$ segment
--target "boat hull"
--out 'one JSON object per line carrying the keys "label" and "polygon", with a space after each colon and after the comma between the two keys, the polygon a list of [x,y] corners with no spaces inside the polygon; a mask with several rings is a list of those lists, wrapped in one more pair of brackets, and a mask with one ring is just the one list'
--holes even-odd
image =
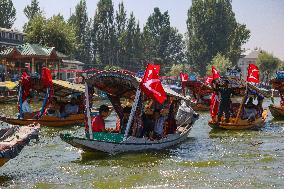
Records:
{"label": "boat hull", "polygon": [[267,117],[267,110],[264,110],[262,116],[263,117],[258,118],[254,121],[252,122],[250,122],[247,120],[238,119],[238,120],[235,118],[230,118],[228,122],[222,121],[221,123],[217,124],[215,121],[211,120],[208,123],[210,127],[214,128],[218,128],[230,130],[242,130],[251,129],[255,129],[259,128],[263,126]]}
{"label": "boat hull", "polygon": [[280,106],[278,106],[270,105],[269,108],[271,113],[274,118],[279,119],[284,119],[284,108]]}
{"label": "boat hull", "polygon": [[37,139],[38,137],[39,129],[39,125],[28,125],[30,126],[20,127],[15,126],[8,128],[10,129],[1,129],[0,132],[0,167],[2,166],[10,160],[18,156],[22,149],[28,144],[31,139]]}
{"label": "boat hull", "polygon": [[20,126],[27,125],[37,123],[41,125],[41,126],[52,127],[60,127],[73,126],[75,125],[84,123],[85,115],[83,114],[79,114],[75,115],[72,115],[66,118],[59,118],[57,117],[44,115],[39,119],[20,119],[1,117],[0,120],[7,123],[15,125],[22,125]]}
{"label": "boat hull", "polygon": [[188,126],[181,131],[176,134],[170,134],[166,137],[162,139],[158,140],[149,140],[145,138],[128,137],[127,139],[121,142],[111,142],[95,140],[92,140],[84,138],[73,137],[69,135],[63,134],[60,135],[61,139],[75,147],[83,149],[83,150],[92,151],[102,152],[110,154],[115,154],[127,152],[138,152],[152,150],[160,150],[171,147],[180,143],[186,139],[190,130],[191,130],[191,126]]}
{"label": "boat hull", "polygon": [[17,96],[0,96],[0,103],[4,103],[13,102],[17,101]]}

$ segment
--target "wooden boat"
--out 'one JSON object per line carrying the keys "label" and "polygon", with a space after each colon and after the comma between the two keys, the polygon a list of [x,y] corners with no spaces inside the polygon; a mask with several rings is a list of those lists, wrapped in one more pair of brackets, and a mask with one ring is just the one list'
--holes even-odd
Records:
{"label": "wooden boat", "polygon": [[[274,101],[269,107],[271,113],[274,118],[279,119],[284,119],[284,92],[283,94],[284,88],[284,78],[274,78],[276,79],[272,79],[270,82],[272,85],[272,89],[277,90],[278,90],[281,101],[279,105],[274,105]],[[275,96],[273,92],[273,97]]]}
{"label": "wooden boat", "polygon": [[213,92],[212,88],[201,81],[187,81],[183,83],[184,88],[189,90],[189,95],[190,95],[192,100],[191,107],[196,111],[209,111],[210,109],[210,98],[208,98],[212,93]]}
{"label": "wooden boat", "polygon": [[[265,93],[254,86],[248,83],[244,85],[248,85],[245,87],[243,86],[245,82],[240,80],[238,85],[238,80],[234,80],[233,90],[240,96],[243,96],[242,102],[239,104],[235,104],[238,105],[234,109],[235,114],[228,120],[226,122],[224,117],[223,116],[220,123],[217,122],[217,117],[212,118],[208,123],[212,128],[218,128],[234,130],[252,129],[262,127],[264,124],[268,114],[267,110],[262,110],[262,107],[259,107],[255,120],[252,121],[247,119],[248,118],[243,118],[242,114],[244,113],[244,105],[249,95],[255,95],[263,97],[269,97],[269,94]],[[230,80],[229,78],[229,82],[233,82]],[[239,90],[237,90],[237,89],[239,85]]]}
{"label": "wooden boat", "polygon": [[85,115],[83,114],[78,114],[74,115],[71,115],[65,118],[61,118],[52,116],[44,115],[38,119],[21,119],[6,117],[0,117],[0,120],[7,123],[15,125],[19,125],[22,126],[37,123],[41,125],[41,126],[54,127],[62,127],[78,125],[79,123],[79,125],[84,123]]}
{"label": "wooden boat", "polygon": [[15,158],[21,151],[25,145],[29,143],[30,139],[37,139],[38,137],[39,129],[39,125],[35,126],[36,125],[31,125],[29,126],[22,127],[14,126],[10,126],[9,128],[1,129],[0,132],[0,167],[2,166],[11,159]]}
{"label": "wooden boat", "polygon": [[[20,126],[36,123],[40,124],[41,126],[56,127],[72,126],[84,123],[84,114],[71,115],[65,118],[61,118],[53,116],[50,116],[42,114],[38,119],[12,118],[8,116],[4,115],[0,116],[0,120],[7,123],[17,125],[22,125]],[[57,80],[53,80],[52,82],[53,86],[54,94],[58,101],[66,101],[67,98],[70,98],[71,95],[76,94],[80,94],[84,93],[84,85],[79,84],[75,84],[65,81]],[[46,95],[46,97],[44,98],[49,98],[46,94],[47,88],[43,86],[41,79],[40,79],[36,77],[30,79],[31,85],[31,90],[36,91],[37,91],[39,95],[45,94],[42,96]],[[43,105],[42,110],[46,105],[47,104]],[[20,85],[21,87],[21,82]]]}
{"label": "wooden boat", "polygon": [[230,118],[228,122],[225,122],[225,121],[224,117],[221,122],[222,123],[217,124],[215,121],[211,120],[210,120],[208,124],[213,128],[221,128],[231,130],[238,130],[251,129],[255,129],[259,128],[263,126],[268,114],[268,110],[264,110],[261,117],[257,118],[256,119],[255,121],[251,122],[247,120],[244,120],[240,118]]}
{"label": "wooden boat", "polygon": [[17,99],[17,90],[18,82],[15,82],[7,81],[5,82],[0,82],[0,103],[4,103],[16,101]]}
{"label": "wooden boat", "polygon": [[[193,124],[198,117],[192,109],[186,106],[184,101],[183,106],[183,110],[180,106],[180,115],[184,115],[186,121],[181,121],[181,119],[177,119],[178,127],[177,131],[173,134],[169,134],[158,140],[152,140],[146,137],[141,138],[133,136],[128,136],[127,134],[111,133],[106,133],[102,132],[98,133],[93,133],[91,138],[88,133],[85,137],[79,137],[68,134],[60,134],[61,139],[75,147],[85,150],[97,151],[112,154],[127,152],[135,152],[149,150],[159,150],[173,146],[185,140]],[[88,86],[92,86],[106,92],[118,116],[121,108],[120,99],[132,99],[135,95],[134,104],[137,102],[137,106],[143,105],[143,101],[135,101],[140,98],[135,93],[138,87],[140,79],[136,78],[135,76],[118,71],[104,71],[96,74],[86,80]],[[178,101],[184,100],[185,102],[190,100],[168,88],[164,88],[168,96],[174,97]],[[142,120],[141,116],[137,116],[135,120]],[[130,116],[136,114],[134,109]],[[88,108],[87,103],[86,106]]]}

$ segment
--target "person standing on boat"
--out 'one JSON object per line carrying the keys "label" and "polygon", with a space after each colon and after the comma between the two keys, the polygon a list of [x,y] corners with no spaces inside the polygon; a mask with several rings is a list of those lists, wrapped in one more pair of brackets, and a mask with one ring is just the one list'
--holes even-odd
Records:
{"label": "person standing on boat", "polygon": [[223,113],[225,114],[226,122],[228,121],[230,116],[230,112],[231,96],[233,92],[231,88],[229,88],[229,81],[227,80],[226,79],[222,88],[217,89],[219,93],[220,101],[218,109],[218,117],[217,121],[219,124],[223,115]]}
{"label": "person standing on boat", "polygon": [[[104,120],[109,116],[110,112],[110,110],[108,106],[106,105],[101,105],[99,109],[99,115],[94,117],[92,121],[92,131],[95,132],[104,132],[106,131],[105,126],[105,122]],[[88,131],[88,128],[86,128],[86,131]]]}

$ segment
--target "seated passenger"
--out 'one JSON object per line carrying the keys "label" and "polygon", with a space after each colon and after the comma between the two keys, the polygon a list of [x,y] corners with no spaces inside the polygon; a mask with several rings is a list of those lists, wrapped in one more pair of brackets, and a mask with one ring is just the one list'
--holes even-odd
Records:
{"label": "seated passenger", "polygon": [[[99,115],[94,117],[92,121],[92,131],[95,132],[104,132],[106,131],[105,126],[105,122],[104,120],[109,116],[110,112],[110,111],[109,107],[105,105],[101,105],[99,109]],[[87,130],[88,132],[88,129]]]}
{"label": "seated passenger", "polygon": [[56,97],[52,98],[52,99],[47,108],[47,115],[52,116],[59,117],[60,115],[60,105],[59,105]]}
{"label": "seated passenger", "polygon": [[155,125],[155,120],[153,118],[153,111],[150,109],[145,109],[145,111],[142,116],[143,129],[142,134],[145,138],[146,137],[152,138]]}
{"label": "seated passenger", "polygon": [[64,112],[66,116],[77,114],[79,109],[78,105],[76,103],[76,99],[74,97],[70,100],[72,101],[66,105],[64,109]]}
{"label": "seated passenger", "polygon": [[31,101],[31,97],[29,95],[24,102],[22,104],[22,109],[23,117],[26,119],[35,117],[34,116],[34,114],[32,110],[30,105]]}
{"label": "seated passenger", "polygon": [[162,110],[157,109],[155,110],[154,111],[154,115],[155,125],[154,127],[155,139],[161,139],[163,137],[164,129],[164,124],[167,117],[162,115],[162,113],[161,115]]}
{"label": "seated passenger", "polygon": [[84,100],[84,99],[82,95],[78,95],[77,98],[78,112],[78,113],[83,114],[85,109]]}
{"label": "seated passenger", "polygon": [[244,105],[245,109],[245,118],[246,118],[250,121],[254,121],[256,117],[257,113],[256,109],[256,105],[253,104],[253,99],[254,98],[250,97],[247,103]]}
{"label": "seated passenger", "polygon": [[127,126],[128,121],[131,111],[131,107],[124,107],[123,110],[123,119],[119,121],[121,122],[119,123],[120,125],[119,133],[120,133],[124,134]]}

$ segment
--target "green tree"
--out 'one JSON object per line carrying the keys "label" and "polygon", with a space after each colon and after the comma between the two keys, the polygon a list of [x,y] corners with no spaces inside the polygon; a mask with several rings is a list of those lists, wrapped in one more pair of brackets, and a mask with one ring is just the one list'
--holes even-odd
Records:
{"label": "green tree", "polygon": [[170,76],[179,76],[180,72],[184,71],[183,70],[183,65],[181,64],[173,64],[171,68],[169,73],[167,74]]}
{"label": "green tree", "polygon": [[113,7],[112,0],[100,0],[98,3],[96,13],[94,17],[94,21],[92,34],[93,38],[93,53],[94,53],[93,57],[95,57],[95,61],[93,62],[97,62],[104,65],[114,65],[116,64],[115,59],[116,61],[116,45],[114,44],[117,44],[115,33],[114,16],[114,11]]}
{"label": "green tree", "polygon": [[250,33],[246,26],[238,23],[235,18],[235,15],[232,9],[231,0],[194,0],[191,7],[188,12],[187,27],[188,30],[187,35],[188,40],[187,49],[188,60],[199,72],[203,76],[206,72],[206,66],[209,64],[213,57],[220,53],[229,58],[233,63],[235,65],[241,53],[241,45],[245,43],[250,37]]}
{"label": "green tree", "polygon": [[27,5],[24,9],[24,13],[29,20],[33,19],[35,15],[42,14],[42,12],[39,6],[39,2],[36,0],[32,0],[31,3],[31,5]]}
{"label": "green tree", "polygon": [[162,60],[163,63],[166,63],[165,56],[167,48],[170,35],[170,29],[171,31],[169,16],[168,12],[161,13],[160,9],[158,8],[154,8],[154,13],[151,14],[147,20],[146,24],[144,28],[143,35],[145,51],[146,59],[148,61],[152,61],[157,58]]}
{"label": "green tree", "polygon": [[116,60],[121,67],[125,62],[125,48],[123,45],[124,42],[127,23],[127,17],[123,2],[121,2],[118,6],[118,10],[116,11],[115,22],[115,31],[117,40],[117,44],[115,44],[117,49],[115,50],[117,51],[116,56]]}
{"label": "green tree", "polygon": [[78,48],[74,51],[74,55],[76,59],[81,61],[87,64],[91,64],[91,55],[90,57],[91,51],[90,47],[91,45],[90,30],[91,24],[88,20],[87,8],[85,0],[80,0],[80,1],[76,6],[74,15],[73,13],[67,22],[72,25],[74,27],[76,35],[76,41]]}
{"label": "green tree", "polygon": [[122,48],[122,54],[123,66],[127,68],[128,69],[136,70],[137,72],[141,66],[140,62],[143,56],[143,48],[141,34],[140,30],[139,23],[137,23],[135,18],[133,12],[132,12],[127,22],[127,24],[125,32],[124,32],[120,41],[120,45]]}
{"label": "green tree", "polygon": [[16,9],[14,7],[12,0],[0,0],[0,27],[7,28],[11,28],[13,25],[16,18]]}
{"label": "green tree", "polygon": [[281,64],[281,60],[269,53],[264,51],[262,51],[258,56],[256,63],[258,66],[262,74],[266,72],[271,73],[272,73],[278,69]]}
{"label": "green tree", "polygon": [[26,33],[25,38],[24,38],[26,42],[33,43],[37,43],[43,45],[45,45],[45,29],[46,23],[47,21],[45,17],[41,15],[37,15],[31,19],[29,23],[29,24],[26,25],[25,32]]}
{"label": "green tree", "polygon": [[64,20],[63,16],[60,15],[54,16],[48,19],[41,15],[37,15],[29,22],[31,23],[27,25],[26,32],[26,36],[25,38],[26,42],[33,43],[38,43],[42,45],[51,47],[55,47],[57,51],[67,54],[71,54],[76,47],[75,33],[73,28],[67,23]]}
{"label": "green tree", "polygon": [[207,67],[207,75],[212,75],[212,65],[218,70],[221,75],[225,75],[225,74],[227,70],[227,68],[233,67],[232,66],[232,62],[228,59],[230,58],[227,58],[223,55],[219,53],[217,53],[217,55],[213,58],[211,62]]}

